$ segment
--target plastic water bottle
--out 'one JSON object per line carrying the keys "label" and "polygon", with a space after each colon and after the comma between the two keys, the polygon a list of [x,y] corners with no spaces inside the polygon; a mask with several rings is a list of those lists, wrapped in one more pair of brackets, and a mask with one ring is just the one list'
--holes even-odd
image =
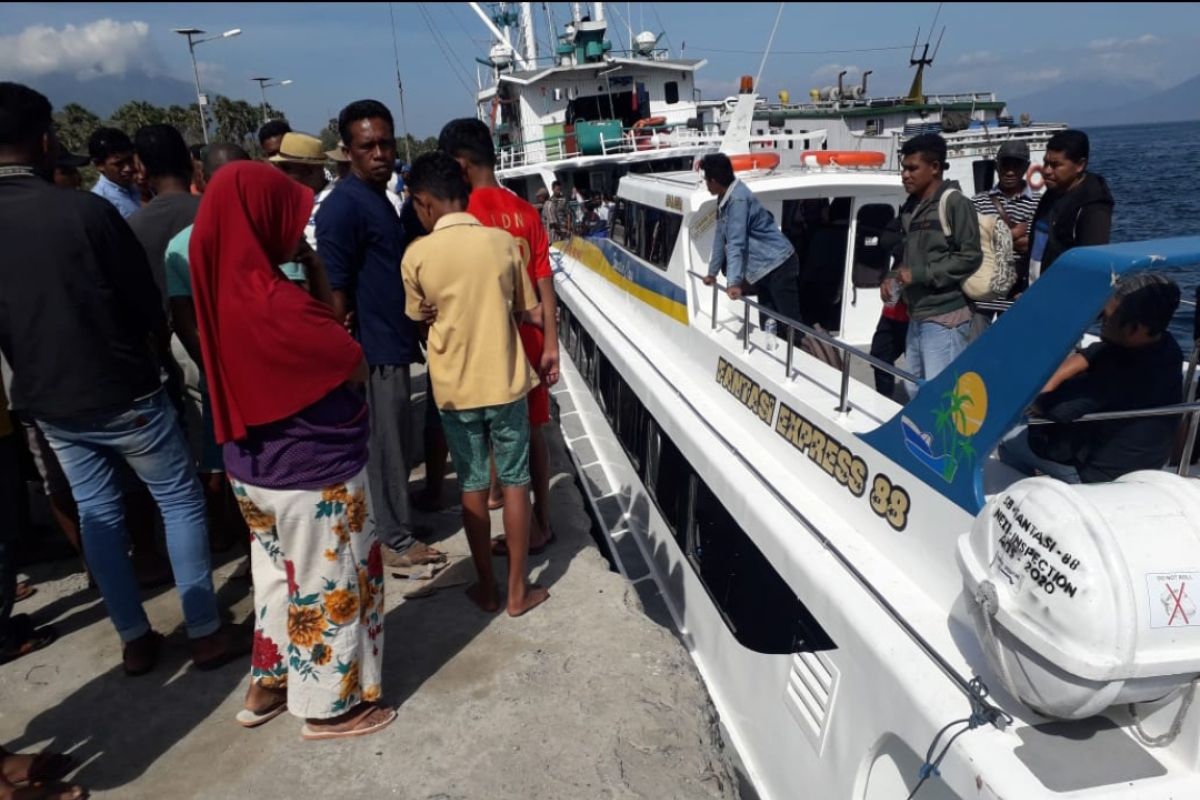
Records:
{"label": "plastic water bottle", "polygon": [[775,351],[779,346],[779,340],[776,334],[777,328],[777,323],[775,319],[771,317],[767,317],[763,326],[763,330],[766,337],[766,349],[769,351]]}

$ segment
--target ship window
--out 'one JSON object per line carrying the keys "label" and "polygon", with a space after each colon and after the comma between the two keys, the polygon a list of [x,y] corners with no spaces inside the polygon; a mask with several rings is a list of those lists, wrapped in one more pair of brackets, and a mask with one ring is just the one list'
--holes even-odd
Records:
{"label": "ship window", "polygon": [[665,83],[664,90],[666,104],[675,104],[679,102],[679,84],[675,81],[670,81]]}
{"label": "ship window", "polygon": [[594,396],[600,405],[604,415],[612,427],[617,428],[617,421],[619,386],[619,377],[609,361],[602,351],[597,351],[595,357],[595,369]]}
{"label": "ship window", "polygon": [[884,232],[894,230],[897,224],[895,210],[890,204],[868,204],[858,208],[852,272],[853,285],[858,288],[872,288],[880,286],[891,265],[891,249]]}
{"label": "ship window", "polygon": [[626,228],[625,224],[626,208],[626,204],[624,200],[618,199],[612,212],[610,223],[610,237],[612,241],[619,245],[626,246]]}
{"label": "ship window", "polygon": [[687,515],[691,500],[691,482],[693,477],[690,465],[669,438],[663,434],[655,423],[651,421],[649,439],[649,455],[645,476],[645,483],[660,512],[670,528],[681,549],[686,550]]}
{"label": "ship window", "polygon": [[703,481],[697,477],[694,481],[692,515],[688,555],[701,580],[738,642],[749,649],[759,653],[788,654],[805,651],[831,650],[837,647],[777,571]]}
{"label": "ship window", "polygon": [[620,382],[620,393],[618,401],[618,411],[617,434],[633,466],[640,474],[645,455],[647,434],[647,424],[645,408],[628,384],[618,378]]}
{"label": "ship window", "polygon": [[593,340],[589,333],[581,328],[579,336],[579,351],[578,368],[585,382],[590,385],[593,383],[594,373],[593,369],[596,358],[596,348]]}

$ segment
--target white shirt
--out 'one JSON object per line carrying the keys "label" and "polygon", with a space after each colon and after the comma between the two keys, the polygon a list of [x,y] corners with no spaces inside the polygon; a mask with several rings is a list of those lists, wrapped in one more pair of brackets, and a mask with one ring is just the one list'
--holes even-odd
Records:
{"label": "white shirt", "polygon": [[308,222],[305,227],[304,234],[309,245],[316,251],[317,249],[317,240],[315,232],[316,217],[319,209],[323,201],[335,188],[336,182],[330,182],[321,191],[316,194],[313,207]]}

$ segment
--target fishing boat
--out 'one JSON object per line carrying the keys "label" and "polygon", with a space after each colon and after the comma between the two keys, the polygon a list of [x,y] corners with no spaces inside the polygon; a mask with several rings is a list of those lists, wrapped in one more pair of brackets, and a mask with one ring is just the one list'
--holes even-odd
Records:
{"label": "fishing boat", "polygon": [[[1200,489],[1193,478],[1164,470],[1134,473],[1112,483],[1074,486],[1018,475],[991,453],[1102,309],[1115,279],[1132,271],[1200,263],[1200,237],[1071,250],[941,374],[922,384],[903,407],[853,376],[856,362],[913,378],[864,350],[880,311],[878,278],[889,262],[877,235],[905,196],[897,175],[882,168],[841,166],[833,161],[747,170],[738,176],[785,227],[801,208],[821,208],[820,220],[841,228],[841,255],[826,264],[843,287],[825,332],[703,284],[714,235],[716,202],[695,170],[625,175],[618,188],[621,210],[608,235],[554,243],[564,377],[555,394],[564,437],[610,554],[652,617],[675,630],[694,658],[754,792],[768,800],[788,798],[1183,798],[1200,796],[1200,717],[1191,704],[1200,651]],[[806,352],[801,335],[841,351],[841,369]],[[1131,414],[1197,415],[1195,402]],[[722,145],[730,154],[746,153],[746,137]],[[768,334],[761,314],[775,320],[778,335]]]}

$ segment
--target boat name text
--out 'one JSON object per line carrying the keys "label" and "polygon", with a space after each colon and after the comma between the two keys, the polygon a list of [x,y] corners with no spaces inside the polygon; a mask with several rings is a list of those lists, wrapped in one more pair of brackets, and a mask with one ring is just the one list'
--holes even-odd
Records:
{"label": "boat name text", "polygon": [[716,377],[717,382],[751,411],[766,425],[770,425],[775,411],[776,397],[762,388],[759,384],[721,358],[718,362]]}

